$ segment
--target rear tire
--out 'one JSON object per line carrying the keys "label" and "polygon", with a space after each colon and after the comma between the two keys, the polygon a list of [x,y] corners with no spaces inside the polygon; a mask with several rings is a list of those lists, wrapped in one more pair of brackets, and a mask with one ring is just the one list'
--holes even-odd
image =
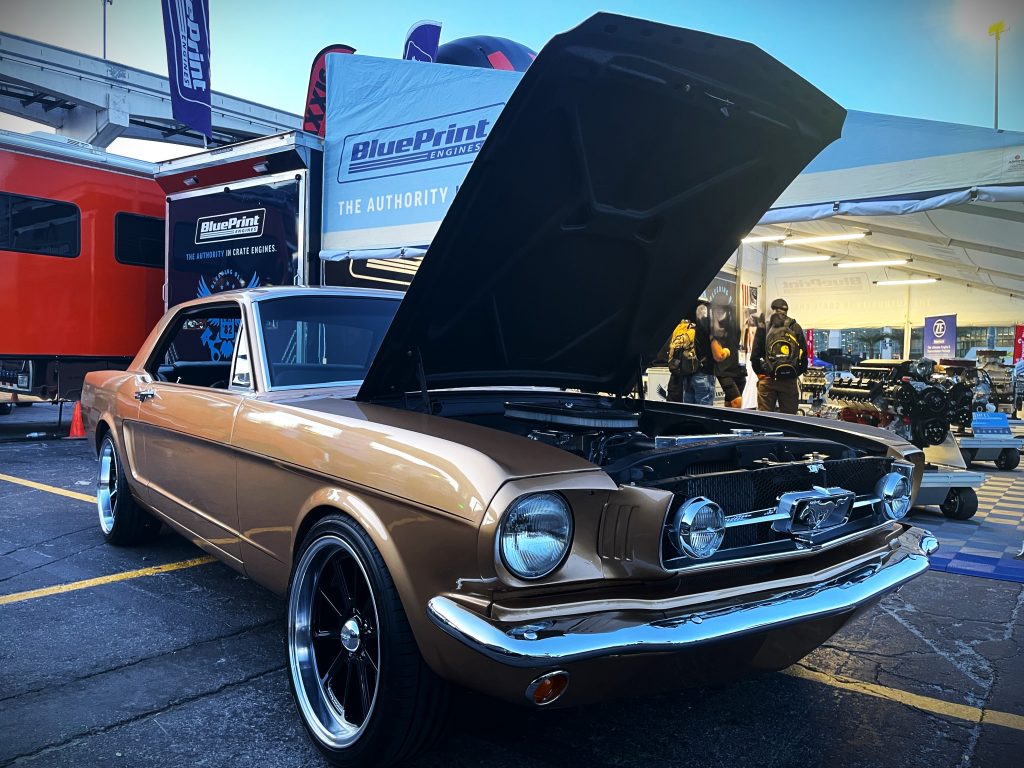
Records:
{"label": "rear tire", "polygon": [[978,496],[973,488],[951,488],[945,500],[940,506],[943,515],[951,519],[960,520],[966,520],[972,518],[978,510]]}
{"label": "rear tire", "polygon": [[1016,449],[1008,448],[1000,452],[999,456],[995,460],[995,464],[998,469],[1005,471],[1013,470],[1020,464],[1020,454]]}
{"label": "rear tire", "polygon": [[287,639],[290,687],[302,722],[312,742],[331,764],[344,767],[387,766],[408,759],[431,744],[441,731],[448,702],[448,686],[423,662],[392,579],[380,553],[368,535],[348,517],[334,514],[315,523],[297,553],[289,587]]}
{"label": "rear tire", "polygon": [[140,507],[131,494],[124,471],[123,464],[112,436],[109,431],[102,440],[99,455],[99,468],[97,486],[97,505],[101,531],[108,543],[119,546],[127,546],[151,542],[159,535],[161,523]]}

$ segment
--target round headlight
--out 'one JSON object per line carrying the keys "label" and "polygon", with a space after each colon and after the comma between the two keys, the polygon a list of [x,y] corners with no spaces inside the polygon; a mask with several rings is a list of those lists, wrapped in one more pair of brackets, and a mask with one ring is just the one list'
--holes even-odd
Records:
{"label": "round headlight", "polygon": [[536,579],[548,575],[560,565],[568,550],[572,540],[573,524],[571,512],[567,503],[560,495],[553,493],[538,493],[525,496],[514,502],[506,513],[499,530],[499,550],[502,561],[511,573],[522,579]]}
{"label": "round headlight", "polygon": [[680,551],[691,558],[704,559],[712,556],[722,544],[725,532],[725,513],[718,504],[704,497],[697,497],[687,501],[679,507],[673,520],[673,532]]}
{"label": "round headlight", "polygon": [[897,472],[891,472],[881,478],[876,487],[876,492],[885,515],[892,520],[900,520],[909,512],[911,504],[912,486],[910,479]]}

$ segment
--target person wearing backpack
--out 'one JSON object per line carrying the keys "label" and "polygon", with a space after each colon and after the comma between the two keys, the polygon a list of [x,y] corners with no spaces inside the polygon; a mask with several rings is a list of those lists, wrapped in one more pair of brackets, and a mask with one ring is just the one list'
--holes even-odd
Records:
{"label": "person wearing backpack", "polygon": [[690,315],[694,320],[683,318],[673,332],[668,345],[668,364],[670,376],[666,398],[670,401],[712,405],[714,396],[714,386],[707,317],[707,303],[699,302]]}
{"label": "person wearing backpack", "polygon": [[798,377],[808,369],[806,338],[803,330],[794,318],[788,317],[788,303],[783,299],[775,299],[771,305],[772,313],[767,319],[763,328],[759,328],[755,336],[752,354],[752,366],[758,377],[758,410],[797,414],[799,400]]}

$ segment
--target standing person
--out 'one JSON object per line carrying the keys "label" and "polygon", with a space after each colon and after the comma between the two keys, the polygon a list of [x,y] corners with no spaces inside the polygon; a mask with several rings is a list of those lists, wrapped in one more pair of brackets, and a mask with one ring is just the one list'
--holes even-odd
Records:
{"label": "standing person", "polygon": [[771,305],[772,313],[767,319],[764,328],[759,328],[755,337],[752,353],[752,366],[758,377],[758,410],[796,414],[799,401],[799,388],[797,379],[808,368],[806,338],[803,330],[796,320],[788,316],[788,303],[782,298],[773,301]]}
{"label": "standing person", "polygon": [[713,397],[713,382],[710,375],[710,350],[706,319],[707,315],[706,304],[699,303],[688,315],[695,319],[683,318],[673,332],[668,347],[668,364],[670,375],[667,396],[668,401],[702,404],[711,404]]}
{"label": "standing person", "polygon": [[742,408],[742,394],[746,381],[746,368],[739,360],[740,328],[727,296],[723,294],[718,294],[711,309],[711,318],[710,329],[712,357],[714,361],[714,372],[724,392],[726,407]]}

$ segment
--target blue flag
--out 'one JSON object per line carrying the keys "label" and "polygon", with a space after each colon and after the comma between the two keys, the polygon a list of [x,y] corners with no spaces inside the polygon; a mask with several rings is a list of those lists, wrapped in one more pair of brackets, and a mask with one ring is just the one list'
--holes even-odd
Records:
{"label": "blue flag", "polygon": [[208,137],[212,137],[210,98],[210,52],[208,0],[161,0],[163,15],[172,111],[174,118],[185,125],[198,131]]}
{"label": "blue flag", "polygon": [[403,53],[403,59],[430,62],[435,62],[441,30],[441,22],[422,20],[413,25],[407,35]]}

